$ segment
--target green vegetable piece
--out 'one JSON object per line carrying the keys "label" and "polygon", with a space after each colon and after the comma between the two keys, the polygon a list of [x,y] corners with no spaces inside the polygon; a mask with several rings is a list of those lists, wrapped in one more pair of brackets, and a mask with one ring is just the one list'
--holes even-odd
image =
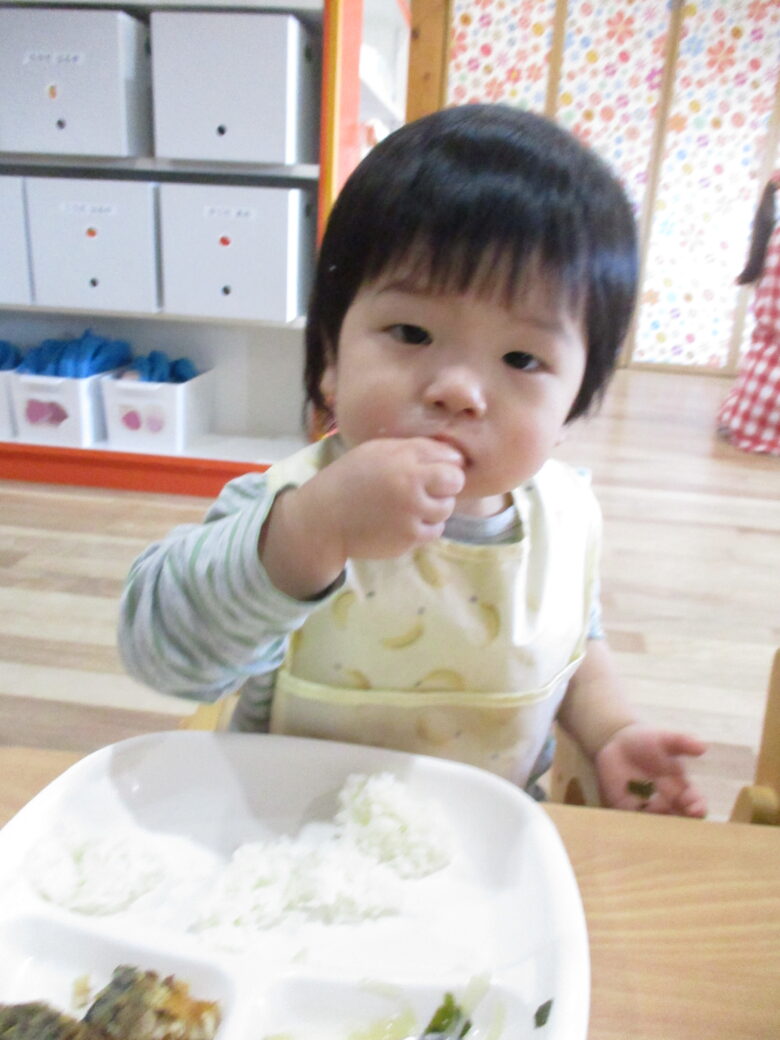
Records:
{"label": "green vegetable piece", "polygon": [[538,1007],[535,1013],[534,1020],[534,1024],[535,1028],[540,1028],[547,1024],[553,1004],[553,998],[545,1002]]}
{"label": "green vegetable piece", "polygon": [[471,1030],[471,1023],[466,1017],[451,993],[446,993],[443,1002],[434,1013],[420,1040],[460,1040]]}
{"label": "green vegetable piece", "polygon": [[443,1002],[435,1011],[426,1029],[426,1032],[441,1032],[448,1028],[455,1020],[459,1012],[452,993],[446,993]]}
{"label": "green vegetable piece", "polygon": [[651,780],[637,780],[633,779],[628,781],[627,786],[627,791],[647,801],[655,792],[655,783]]}

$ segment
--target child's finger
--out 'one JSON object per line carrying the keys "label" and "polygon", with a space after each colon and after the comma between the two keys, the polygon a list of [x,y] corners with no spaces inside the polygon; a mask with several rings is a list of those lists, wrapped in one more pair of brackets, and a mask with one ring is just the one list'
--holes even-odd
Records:
{"label": "child's finger", "polygon": [[663,733],[662,738],[664,749],[669,755],[683,755],[697,757],[703,754],[707,751],[707,745],[695,738],[686,734],[680,733]]}
{"label": "child's finger", "polygon": [[434,438],[420,437],[411,439],[421,452],[420,458],[427,461],[436,462],[447,462],[458,466],[462,468],[465,464],[465,458],[463,452],[454,445],[442,440]]}
{"label": "child's finger", "polygon": [[691,782],[667,776],[659,781],[657,787],[657,797],[651,801],[648,807],[650,812],[695,817],[702,817],[706,815],[707,809],[706,802],[698,788]]}
{"label": "child's finger", "polygon": [[700,818],[706,816],[707,808],[705,799],[695,786],[688,784],[680,791],[675,792],[669,799],[672,812],[677,815]]}
{"label": "child's finger", "polygon": [[449,519],[453,512],[455,507],[455,497],[452,495],[443,495],[441,496],[432,496],[424,503],[419,512],[419,519],[426,524],[435,524],[442,523]]}
{"label": "child's finger", "polygon": [[437,498],[444,498],[454,496],[462,491],[465,481],[464,471],[460,466],[447,463],[432,466],[426,478],[425,487],[428,494]]}
{"label": "child's finger", "polygon": [[681,808],[683,815],[695,818],[704,818],[707,814],[707,805],[705,799],[698,794],[694,799],[684,804]]}

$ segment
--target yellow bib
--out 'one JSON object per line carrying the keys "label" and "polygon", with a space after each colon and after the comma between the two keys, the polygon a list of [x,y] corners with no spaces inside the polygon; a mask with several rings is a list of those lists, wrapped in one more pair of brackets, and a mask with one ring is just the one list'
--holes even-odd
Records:
{"label": "yellow bib", "polygon": [[[464,761],[488,769],[523,786],[544,743],[571,676],[582,659],[597,571],[600,524],[598,509],[586,481],[567,465],[549,461],[528,486],[512,493],[524,531],[521,542],[497,546],[473,545],[442,539],[391,560],[350,560],[342,589],[313,613],[291,640],[287,658],[277,676],[271,716],[271,731],[381,746]],[[302,483],[343,451],[338,438],[329,438],[272,468],[268,475],[270,493]]]}

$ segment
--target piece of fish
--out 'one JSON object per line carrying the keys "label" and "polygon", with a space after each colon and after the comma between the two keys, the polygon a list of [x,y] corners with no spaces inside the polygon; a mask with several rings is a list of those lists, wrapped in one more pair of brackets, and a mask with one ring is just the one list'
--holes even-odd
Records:
{"label": "piece of fish", "polygon": [[191,999],[188,985],[171,976],[164,978],[154,972],[123,965],[115,969],[111,981],[97,996],[84,1017],[84,1022],[98,1027],[113,1040],[212,1040],[221,1021],[218,1003]]}
{"label": "piece of fish", "polygon": [[110,982],[98,994],[81,1020],[59,1012],[42,1002],[34,1002],[0,1006],[0,1040],[213,1040],[220,1022],[219,1005],[215,1002],[193,1000],[189,994],[189,986],[173,977],[160,977],[157,973],[123,965],[115,969]]}
{"label": "piece of fish", "polygon": [[61,1013],[42,1002],[31,1002],[12,1005],[0,1005],[0,1039],[5,1040],[107,1040],[107,1035],[98,1028]]}

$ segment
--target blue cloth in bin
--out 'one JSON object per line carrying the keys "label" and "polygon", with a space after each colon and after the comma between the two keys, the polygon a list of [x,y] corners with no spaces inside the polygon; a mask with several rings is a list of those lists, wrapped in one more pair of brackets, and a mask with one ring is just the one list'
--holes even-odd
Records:
{"label": "blue cloth in bin", "polygon": [[0,370],[5,371],[15,369],[20,364],[21,358],[21,351],[8,341],[0,341]]}
{"label": "blue cloth in bin", "polygon": [[194,364],[188,358],[181,358],[172,362],[167,354],[162,351],[153,350],[148,355],[135,358],[129,368],[138,372],[141,381],[145,382],[166,383],[181,383],[186,382],[196,377],[198,372]]}
{"label": "blue cloth in bin", "polygon": [[67,339],[63,340],[49,339],[29,351],[24,357],[18,371],[31,374],[75,378],[84,378],[115,369],[129,364],[132,358],[130,345],[126,341],[110,340],[86,330],[79,339]]}

